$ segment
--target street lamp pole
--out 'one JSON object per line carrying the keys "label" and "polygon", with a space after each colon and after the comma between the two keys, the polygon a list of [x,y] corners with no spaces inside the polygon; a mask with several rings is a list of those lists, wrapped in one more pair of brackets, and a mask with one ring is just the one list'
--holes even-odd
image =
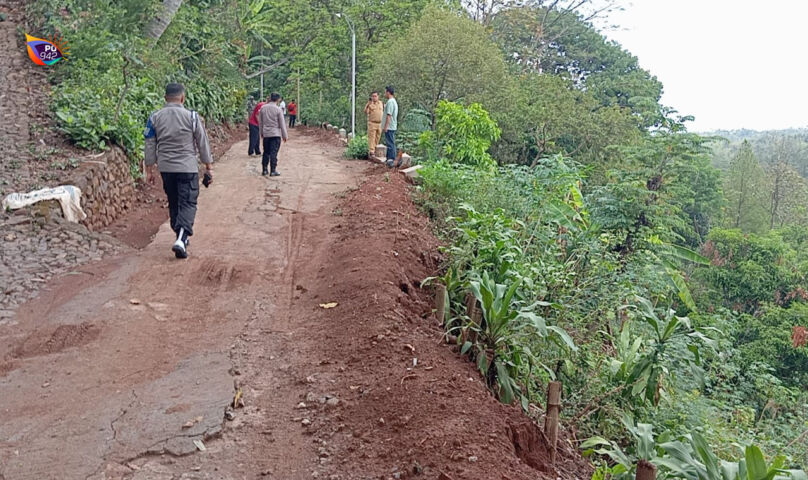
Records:
{"label": "street lamp pole", "polygon": [[345,19],[351,31],[352,37],[352,64],[351,71],[352,83],[351,106],[351,131],[352,137],[355,137],[355,125],[356,103],[356,35],[353,23],[347,15],[343,13],[337,13],[336,16]]}

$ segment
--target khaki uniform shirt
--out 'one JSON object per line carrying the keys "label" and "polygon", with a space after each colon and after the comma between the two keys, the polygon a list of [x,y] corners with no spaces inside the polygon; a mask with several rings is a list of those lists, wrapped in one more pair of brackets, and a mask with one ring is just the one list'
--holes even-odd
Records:
{"label": "khaki uniform shirt", "polygon": [[366,106],[368,114],[368,123],[382,123],[384,104],[380,101],[376,102],[368,102],[367,106]]}

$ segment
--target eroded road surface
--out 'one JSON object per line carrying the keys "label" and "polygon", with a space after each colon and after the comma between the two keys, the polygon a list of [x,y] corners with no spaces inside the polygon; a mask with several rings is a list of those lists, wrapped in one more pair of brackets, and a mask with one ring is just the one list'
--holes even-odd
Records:
{"label": "eroded road surface", "polygon": [[[291,308],[297,287],[317,271],[318,259],[328,254],[327,233],[337,218],[332,211],[337,193],[359,182],[364,164],[340,159],[339,150],[297,133],[282,147],[279,167],[282,177],[260,177],[260,159],[246,156],[246,142],[237,143],[218,163],[214,185],[200,192],[199,209],[188,261],[175,260],[170,252],[173,232],[164,224],[148,248],[97,263],[51,282],[35,300],[21,307],[13,323],[0,326],[0,480],[90,479],[253,478],[260,473],[252,463],[242,476],[236,463],[227,473],[208,463],[204,468],[183,460],[202,445],[210,455],[238,459],[238,439],[221,440],[227,405],[233,401],[237,383],[251,399],[250,406],[237,410],[236,423],[260,417],[268,443],[280,437],[284,445],[267,448],[268,456],[250,461],[272,465],[272,478],[311,478],[306,462],[315,461],[318,454],[289,419],[299,398],[286,392],[283,384],[298,381],[261,373],[264,362],[280,372],[295,366],[296,347],[289,336],[300,335],[301,324]],[[177,468],[149,459],[176,458]]]}

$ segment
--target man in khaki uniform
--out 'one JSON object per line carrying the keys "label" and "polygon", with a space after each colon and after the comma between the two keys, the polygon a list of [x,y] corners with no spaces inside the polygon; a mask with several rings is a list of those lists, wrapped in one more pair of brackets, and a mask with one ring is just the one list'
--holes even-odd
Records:
{"label": "man in khaki uniform", "polygon": [[381,124],[383,116],[384,104],[379,100],[379,96],[378,92],[372,92],[370,99],[365,106],[364,111],[368,117],[368,137],[369,153],[372,157],[375,153],[375,147],[380,143],[382,130]]}

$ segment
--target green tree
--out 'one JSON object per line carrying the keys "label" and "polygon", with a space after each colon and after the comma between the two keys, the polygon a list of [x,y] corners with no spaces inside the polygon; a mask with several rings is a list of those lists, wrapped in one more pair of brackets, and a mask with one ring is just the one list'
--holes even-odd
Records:
{"label": "green tree", "polygon": [[770,221],[769,228],[781,227],[787,224],[800,224],[805,222],[805,203],[808,198],[808,186],[805,179],[798,174],[786,161],[782,160],[769,167],[769,217]]}
{"label": "green tree", "polygon": [[501,161],[535,165],[542,158],[558,153],[573,157],[578,161],[599,170],[595,175],[602,175],[602,169],[612,154],[606,147],[614,145],[629,145],[641,140],[641,133],[636,127],[636,121],[629,109],[616,106],[604,107],[591,93],[575,88],[569,80],[558,76],[529,73],[521,75],[510,91],[504,91],[508,98],[500,104],[495,114],[503,130],[503,139],[496,145],[495,152]]}
{"label": "green tree", "polygon": [[663,118],[663,110],[659,104],[663,85],[648,72],[640,67],[637,59],[618,44],[609,40],[592,25],[583,14],[551,8],[538,8],[532,5],[507,8],[498,11],[492,23],[493,37],[503,50],[507,59],[520,71],[559,75],[570,79],[575,86],[589,92],[604,106],[630,107],[635,114],[638,126],[644,127],[661,125]]}
{"label": "green tree", "polygon": [[728,171],[724,175],[724,187],[728,205],[726,213],[726,223],[733,228],[737,228],[747,232],[761,232],[766,228],[768,221],[768,215],[766,210],[768,185],[766,175],[759,163],[749,142],[744,140],[739,150],[731,160]]}
{"label": "green tree", "polygon": [[500,50],[490,41],[484,28],[463,14],[444,8],[429,6],[424,11],[419,21],[415,23],[402,35],[375,51],[373,68],[364,83],[377,88],[388,84],[395,86],[402,110],[401,116],[405,116],[408,109],[414,107],[424,108],[432,114],[441,100],[472,102],[479,102],[492,111],[499,91],[508,83],[507,69]]}
{"label": "green tree", "polygon": [[784,240],[780,232],[774,231],[759,235],[753,233],[745,234],[738,230],[728,229],[712,229],[702,250],[712,263],[711,267],[698,270],[695,276],[711,288],[718,291],[725,307],[735,310],[754,313],[762,303],[779,301],[784,304],[800,297],[792,293],[799,287],[801,275],[797,272],[793,249]]}
{"label": "green tree", "polygon": [[789,385],[802,388],[808,388],[808,348],[794,346],[791,341],[792,329],[796,326],[804,325],[808,314],[808,305],[801,303],[796,303],[789,308],[785,308],[775,305],[765,305],[760,315],[745,315],[740,318],[741,322],[737,339],[737,345],[744,358],[744,362],[748,366],[758,362],[772,367],[776,376],[781,379]]}

